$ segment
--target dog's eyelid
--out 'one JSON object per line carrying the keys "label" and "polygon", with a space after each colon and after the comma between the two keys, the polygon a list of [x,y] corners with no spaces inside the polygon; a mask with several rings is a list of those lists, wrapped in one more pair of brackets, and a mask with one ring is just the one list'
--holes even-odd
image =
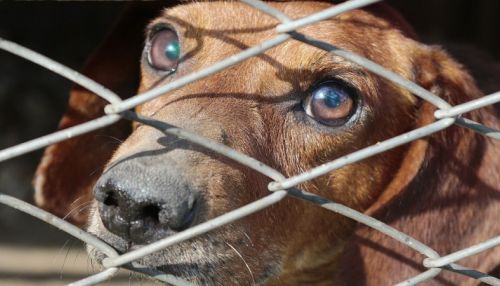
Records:
{"label": "dog's eyelid", "polygon": [[337,72],[331,73],[324,74],[318,79],[314,81],[309,86],[305,92],[305,97],[315,88],[323,84],[328,83],[332,83],[336,85],[342,86],[357,96],[361,96],[361,91],[362,89],[358,86],[358,82],[356,80],[352,80],[352,76],[347,76],[342,73]]}
{"label": "dog's eyelid", "polygon": [[154,34],[162,30],[170,30],[176,34],[179,39],[179,35],[176,28],[171,24],[163,22],[160,23],[152,23],[151,25],[146,28],[146,33],[147,39],[149,42],[154,35]]}

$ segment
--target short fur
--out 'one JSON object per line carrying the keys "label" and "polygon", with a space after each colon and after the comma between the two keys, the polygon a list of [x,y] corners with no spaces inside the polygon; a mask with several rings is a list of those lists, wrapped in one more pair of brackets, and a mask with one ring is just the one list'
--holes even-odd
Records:
{"label": "short fur", "polygon": [[[434,108],[395,84],[379,77],[347,61],[302,43],[291,40],[249,60],[146,103],[137,108],[138,113],[190,130],[249,155],[291,176],[346,154],[432,122]],[[422,272],[422,256],[378,232],[308,203],[288,198],[276,205],[222,228],[141,259],[142,264],[161,269],[202,285],[385,285],[396,283]],[[373,216],[429,245],[441,254],[447,254],[500,234],[500,188],[500,143],[454,125],[439,133],[348,166],[303,184],[299,187]],[[108,144],[110,136],[124,139],[130,132],[125,123],[120,124],[51,146],[46,151],[35,180],[38,203],[55,213],[80,223],[89,222],[89,230],[123,252],[137,247],[104,229],[92,200],[92,187],[102,171],[115,162],[146,151],[159,150],[150,158],[156,168],[167,169],[171,161],[203,196],[202,210],[195,221],[203,222],[267,195],[268,178],[221,157],[162,134],[155,129],[137,124],[126,140],[118,146]],[[141,59],[140,93],[200,69],[273,37],[276,20],[239,2],[206,2],[184,4],[167,9],[149,24],[167,23],[175,28],[180,36],[184,58],[176,74],[162,78],[149,68],[139,50],[140,35],[137,28],[152,12],[132,9],[131,15],[144,15],[134,23],[122,21],[88,66],[87,74],[122,94],[130,95],[137,71],[134,63]],[[409,26],[395,11],[381,4],[364,10],[353,11],[299,30],[308,35],[362,55],[415,82],[454,105],[482,96],[469,73],[441,49],[420,44]],[[361,114],[355,122],[336,128],[323,126],[305,115],[299,105],[310,86],[327,76],[335,76],[352,85],[362,97]],[[102,115],[104,102],[88,91],[76,87],[72,92],[68,110],[61,122],[61,129]],[[293,18],[299,18],[329,7],[329,2],[293,2],[269,3]],[[485,272],[492,271],[500,262],[500,248],[462,260],[463,265]],[[466,117],[500,130],[499,122],[491,106],[468,113]],[[475,285],[477,281],[455,274],[443,273],[427,285]],[[92,212],[79,212],[79,207],[93,204]],[[122,38],[134,26],[134,36]],[[92,250],[98,261],[103,255]]]}

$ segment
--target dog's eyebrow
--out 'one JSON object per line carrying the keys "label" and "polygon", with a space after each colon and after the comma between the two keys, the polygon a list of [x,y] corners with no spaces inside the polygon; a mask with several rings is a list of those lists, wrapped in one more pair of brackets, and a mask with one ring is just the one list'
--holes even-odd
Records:
{"label": "dog's eyebrow", "polygon": [[327,52],[318,53],[318,58],[314,59],[311,63],[307,68],[313,73],[319,74],[323,74],[342,77],[343,76],[368,76],[369,71],[362,67],[345,59]]}
{"label": "dog's eyebrow", "polygon": [[352,71],[356,70],[361,71],[366,71],[366,69],[356,64],[341,57],[325,51],[321,53],[317,63],[321,66],[322,66],[326,65],[331,67],[334,66],[339,69],[348,69]]}

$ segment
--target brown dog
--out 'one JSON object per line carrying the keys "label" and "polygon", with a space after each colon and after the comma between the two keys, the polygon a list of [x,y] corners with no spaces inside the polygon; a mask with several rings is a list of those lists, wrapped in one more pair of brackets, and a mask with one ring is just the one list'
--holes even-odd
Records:
{"label": "brown dog", "polygon": [[[393,83],[381,78],[350,62],[300,42],[291,40],[247,61],[146,103],[135,109],[138,113],[190,130],[249,155],[290,176],[354,151],[432,122],[434,108]],[[46,151],[35,180],[38,203],[55,213],[81,223],[88,220],[89,230],[122,252],[136,248],[242,206],[268,194],[268,178],[188,142],[167,136],[148,126],[134,124],[131,134],[126,122],[52,146]],[[286,199],[276,205],[224,227],[141,259],[140,264],[158,268],[201,285],[384,285],[402,281],[425,270],[421,265],[423,257],[382,234],[311,204],[292,199]],[[443,255],[500,234],[499,171],[500,143],[458,127],[452,127],[427,138],[350,165],[298,187],[372,215],[427,244]],[[87,74],[123,95],[130,96],[137,77],[136,62],[141,59],[140,93],[196,71],[273,37],[277,20],[243,4],[234,2],[186,3],[167,9],[147,26],[145,48],[140,53],[140,26],[149,16],[119,24],[109,40],[90,61]],[[349,12],[332,19],[304,28],[300,32],[362,55],[415,82],[454,105],[482,96],[471,77],[442,50],[419,43],[408,25],[386,5],[377,5],[367,9]],[[76,87],[72,92],[68,111],[60,123],[63,128],[100,116],[106,103],[87,91]],[[331,6],[328,2],[294,2],[271,4],[293,18],[303,17]],[[460,261],[464,265],[485,272],[491,272],[500,262],[499,248]],[[499,130],[500,124],[491,107],[466,114],[469,118]],[[478,282],[456,274],[445,273],[430,281],[429,285],[470,285]],[[121,144],[110,143],[112,137],[127,139]],[[104,256],[92,250],[93,256],[99,260]],[[78,211],[90,205],[91,213]],[[144,11],[134,14],[151,15],[151,11]]]}

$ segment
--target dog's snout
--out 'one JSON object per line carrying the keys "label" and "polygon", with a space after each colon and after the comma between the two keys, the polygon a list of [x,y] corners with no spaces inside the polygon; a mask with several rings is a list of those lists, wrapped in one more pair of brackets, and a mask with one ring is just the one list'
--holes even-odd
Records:
{"label": "dog's snout", "polygon": [[102,222],[107,229],[120,237],[138,244],[149,243],[167,236],[175,232],[181,231],[192,225],[196,215],[197,205],[197,195],[188,184],[183,184],[181,179],[172,177],[171,172],[165,172],[162,177],[153,173],[162,172],[154,167],[145,168],[142,164],[133,164],[137,162],[128,162],[121,166],[117,166],[104,174],[97,183],[94,192]]}

